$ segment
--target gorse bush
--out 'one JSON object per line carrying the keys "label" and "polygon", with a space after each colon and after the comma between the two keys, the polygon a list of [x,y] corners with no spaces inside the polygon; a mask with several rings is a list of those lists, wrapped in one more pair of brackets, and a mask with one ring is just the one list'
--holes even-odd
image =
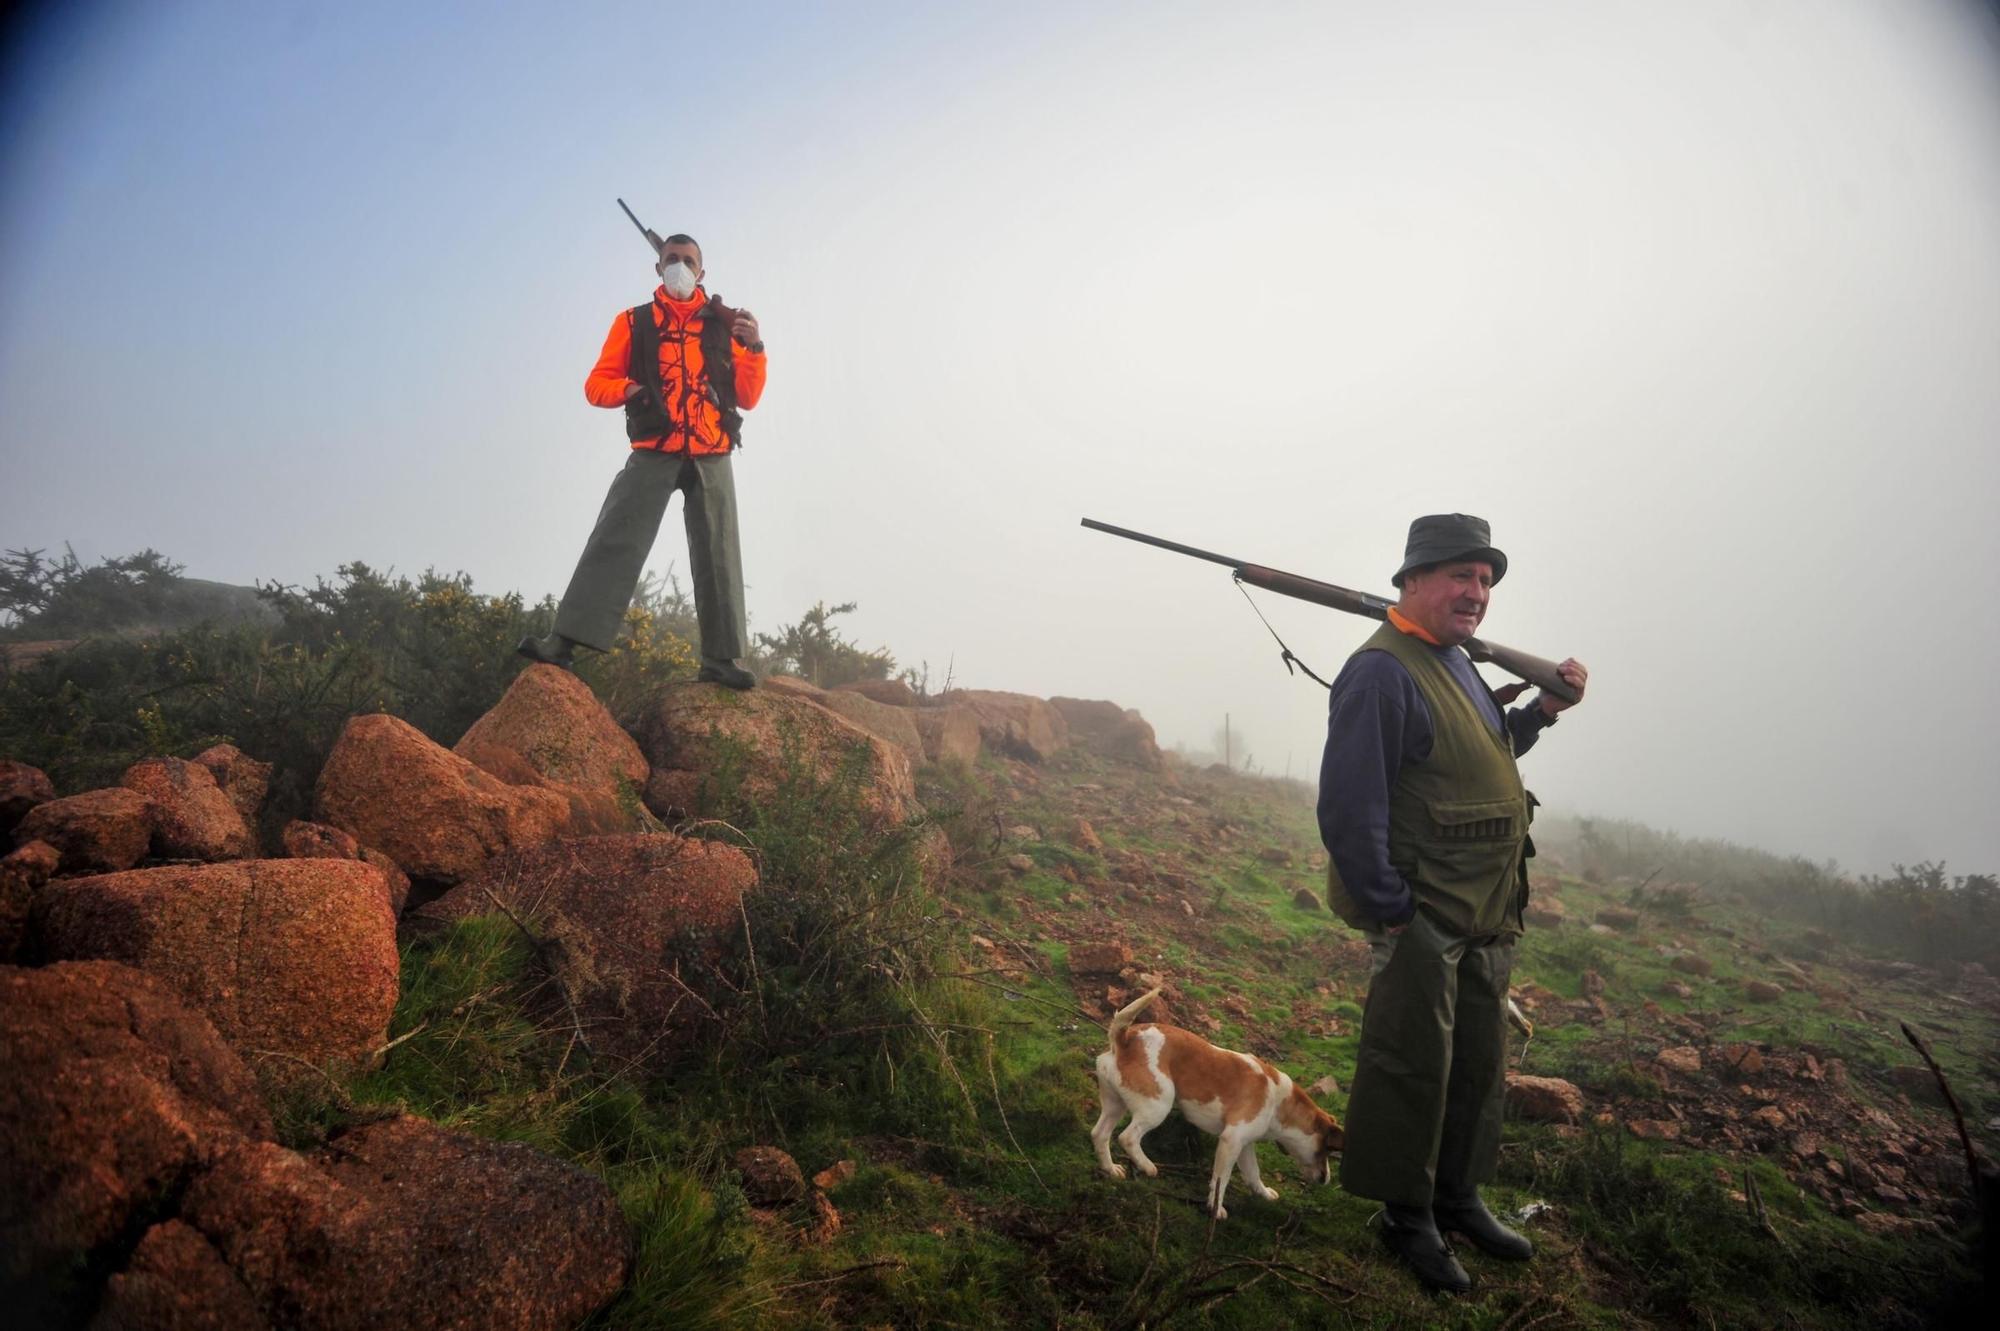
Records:
{"label": "gorse bush", "polygon": [[831,620],[858,609],[853,601],[832,606],[820,601],[795,624],[782,627],[777,634],[758,634],[759,662],[769,671],[795,674],[820,687],[829,688],[856,681],[888,679],[895,668],[894,658],[887,649],[866,650],[844,638]]}
{"label": "gorse bush", "polygon": [[[0,665],[0,752],[44,769],[65,792],[109,783],[138,757],[164,753],[185,756],[225,738],[276,768],[266,816],[277,821],[304,811],[320,768],[348,718],[377,711],[396,715],[448,746],[497,700],[523,665],[513,649],[522,636],[545,629],[554,605],[525,606],[519,594],[481,595],[464,573],[397,577],[356,561],[309,588],[273,585],[259,592],[272,622],[198,626],[146,639],[102,637],[22,666]],[[632,610],[615,650],[581,660],[578,671],[612,707],[631,706],[651,688],[694,672],[695,649],[644,609]],[[149,562],[132,579],[172,579],[175,566]]]}
{"label": "gorse bush", "polygon": [[[1758,907],[1924,963],[1977,962],[2000,974],[2000,878],[1992,874],[1949,874],[1941,861],[1897,866],[1887,876],[1848,876],[1835,866],[1771,853],[1713,838],[1690,838],[1627,820],[1582,818],[1571,820],[1552,814],[1538,824],[1537,839],[1574,857],[1586,875],[1598,881],[1660,874],[1689,883],[1700,895],[1730,893]],[[1634,896],[1634,904],[1677,918],[1695,910],[1700,896],[1685,894],[1677,902],[1666,888],[1648,888]]]}

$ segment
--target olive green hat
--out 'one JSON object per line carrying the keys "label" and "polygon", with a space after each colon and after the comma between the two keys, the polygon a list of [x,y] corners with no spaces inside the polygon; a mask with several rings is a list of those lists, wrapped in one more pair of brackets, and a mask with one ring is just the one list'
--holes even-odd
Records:
{"label": "olive green hat", "polygon": [[1489,525],[1483,518],[1463,514],[1442,514],[1419,517],[1410,526],[1404,562],[1390,581],[1400,589],[1406,574],[1416,569],[1462,560],[1489,562],[1493,569],[1493,583],[1497,585],[1507,571],[1507,559],[1504,553],[1491,545]]}

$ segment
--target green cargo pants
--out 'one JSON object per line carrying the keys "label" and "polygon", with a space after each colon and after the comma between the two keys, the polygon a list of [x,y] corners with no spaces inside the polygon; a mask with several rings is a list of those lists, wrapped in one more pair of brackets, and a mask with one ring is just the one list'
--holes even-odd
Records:
{"label": "green cargo pants", "polygon": [[1493,1177],[1498,1158],[1506,1062],[1505,1004],[1514,950],[1512,936],[1460,937],[1443,928],[1420,909],[1400,936],[1370,936],[1379,965],[1366,998],[1359,1052],[1348,1104],[1340,1184],[1348,1193],[1398,1205],[1429,1206],[1435,1194],[1458,1196]]}
{"label": "green cargo pants", "polygon": [[607,652],[613,646],[674,491],[686,491],[685,516],[692,590],[700,628],[700,653],[706,660],[731,661],[748,654],[748,637],[731,461],[728,454],[698,457],[635,449],[612,483],[558,611],[554,631],[588,647]]}

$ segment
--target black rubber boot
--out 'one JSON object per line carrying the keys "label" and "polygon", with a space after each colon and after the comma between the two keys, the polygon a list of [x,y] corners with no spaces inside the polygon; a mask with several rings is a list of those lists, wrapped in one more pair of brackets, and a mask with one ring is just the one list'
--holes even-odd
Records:
{"label": "black rubber boot", "polygon": [[713,682],[736,690],[748,690],[755,687],[755,677],[732,661],[704,658],[696,679],[702,682]]}
{"label": "black rubber boot", "polygon": [[552,632],[544,637],[524,637],[517,646],[516,654],[536,662],[553,665],[568,670],[574,670],[574,651],[577,644],[571,639]]}
{"label": "black rubber boot", "polygon": [[1462,1235],[1481,1251],[1493,1257],[1513,1261],[1526,1261],[1533,1255],[1533,1243],[1523,1235],[1503,1225],[1488,1209],[1474,1189],[1460,1197],[1450,1198],[1440,1195],[1434,1203],[1433,1216],[1439,1230]]}
{"label": "black rubber boot", "polygon": [[1440,1233],[1428,1208],[1393,1205],[1387,1205],[1376,1221],[1385,1246],[1428,1287],[1454,1293],[1467,1293],[1471,1288],[1471,1280]]}

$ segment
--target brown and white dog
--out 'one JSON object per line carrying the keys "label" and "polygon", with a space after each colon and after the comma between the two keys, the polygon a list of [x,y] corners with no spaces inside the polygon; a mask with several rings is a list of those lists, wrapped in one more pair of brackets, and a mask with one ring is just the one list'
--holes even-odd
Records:
{"label": "brown and white dog", "polygon": [[1118,1011],[1108,1027],[1109,1049],[1095,1060],[1102,1113],[1091,1134],[1101,1171],[1113,1178],[1125,1178],[1125,1169],[1112,1161],[1110,1146],[1113,1130],[1129,1110],[1133,1118],[1117,1139],[1140,1172],[1150,1177],[1159,1171],[1142,1149],[1141,1139],[1177,1106],[1191,1123],[1219,1138],[1208,1194],[1208,1210],[1218,1220],[1228,1216],[1222,1203],[1233,1165],[1252,1192],[1273,1201],[1279,1194],[1262,1183],[1255,1148],[1258,1141],[1275,1141],[1298,1163],[1309,1181],[1331,1182],[1331,1154],[1344,1146],[1344,1130],[1282,1071],[1251,1055],[1220,1049],[1188,1031],[1153,1023],[1134,1025],[1134,1019],[1161,991],[1155,988]]}

